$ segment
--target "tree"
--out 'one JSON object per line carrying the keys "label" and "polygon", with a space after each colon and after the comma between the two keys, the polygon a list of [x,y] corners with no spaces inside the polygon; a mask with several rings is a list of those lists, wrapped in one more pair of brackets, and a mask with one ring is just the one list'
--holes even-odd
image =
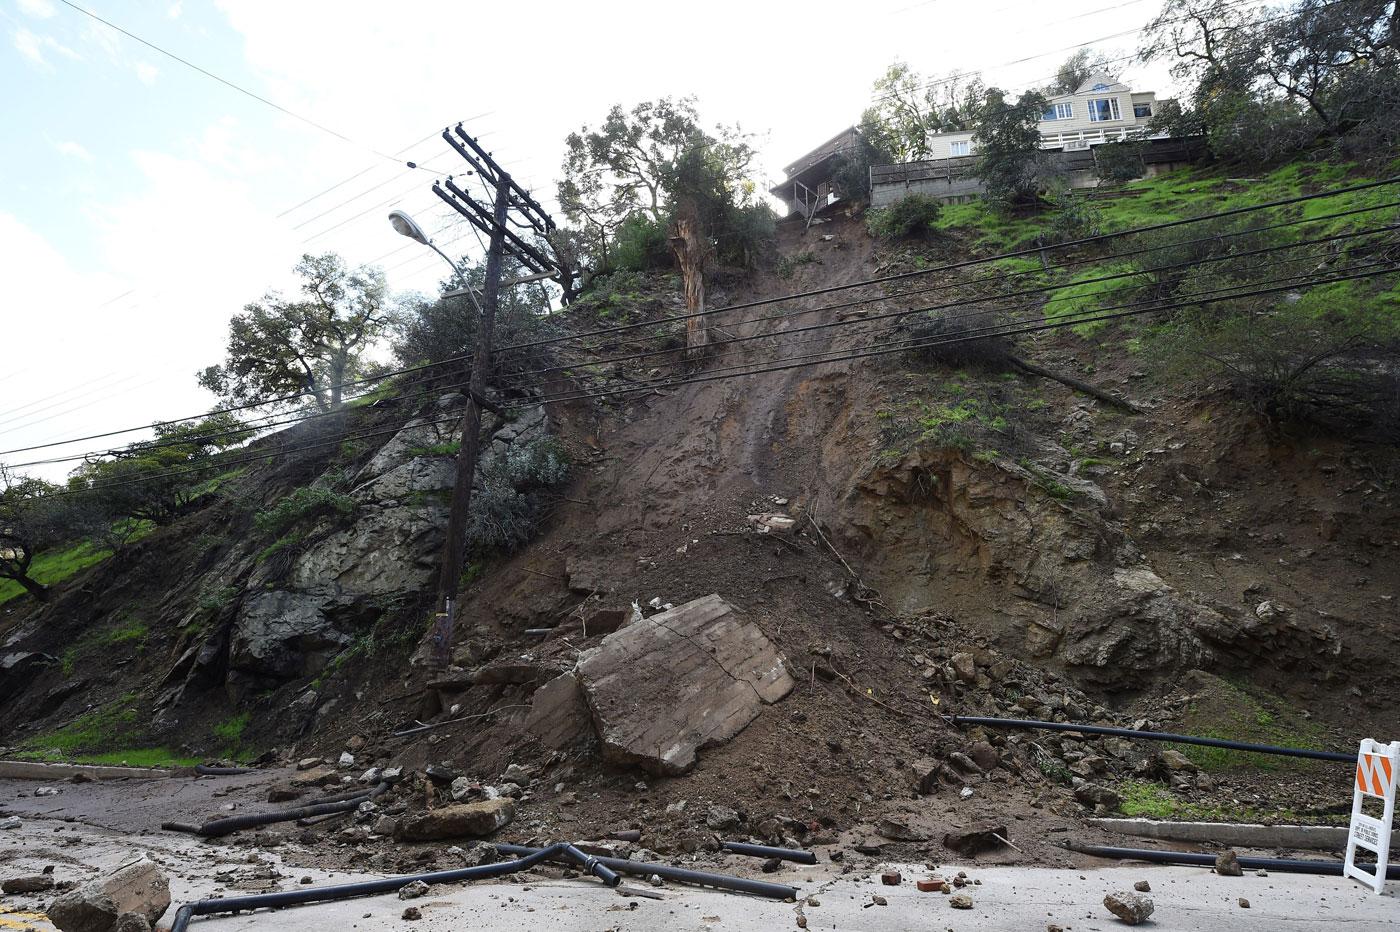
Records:
{"label": "tree", "polygon": [[243,404],[266,397],[308,393],[321,412],[329,411],[340,405],[343,384],[365,373],[364,352],[384,333],[393,319],[382,270],[366,267],[350,268],[334,252],[318,256],[304,255],[293,271],[303,280],[296,298],[286,298],[272,291],[259,302],[252,303],[231,320],[226,361],[198,372],[199,384],[233,404]]}
{"label": "tree", "polygon": [[931,152],[930,135],[940,132],[964,130],[973,127],[986,90],[979,74],[952,73],[941,79],[927,80],[901,61],[895,61],[873,85],[874,104],[864,112],[860,125],[861,132],[873,148],[892,162],[906,162],[927,158]]}
{"label": "tree", "polygon": [[18,476],[0,464],[0,578],[11,579],[18,583],[37,600],[46,602],[49,596],[48,587],[30,575],[33,560],[37,553],[59,541],[62,536],[62,521],[53,494],[58,488],[38,478]]}
{"label": "tree", "polygon": [[1075,52],[1060,65],[1054,80],[1046,89],[1048,95],[1072,94],[1080,87],[1095,73],[1109,71],[1115,57],[1108,53],[1095,51],[1087,48],[1081,48]]}
{"label": "tree", "polygon": [[987,91],[980,121],[974,135],[979,154],[978,173],[985,185],[988,199],[1004,209],[1032,204],[1059,173],[1041,149],[1039,122],[1048,100],[1038,92],[1026,92],[1014,103],[1009,103],[1002,91],[994,88]]}
{"label": "tree", "polygon": [[195,467],[208,464],[216,453],[244,442],[252,435],[235,416],[222,412],[192,422],[154,425],[154,439],[134,443],[119,451],[83,463],[69,479],[68,490],[96,509],[90,520],[108,525],[147,520],[164,526],[182,515],[193,500],[198,486],[210,477]]}

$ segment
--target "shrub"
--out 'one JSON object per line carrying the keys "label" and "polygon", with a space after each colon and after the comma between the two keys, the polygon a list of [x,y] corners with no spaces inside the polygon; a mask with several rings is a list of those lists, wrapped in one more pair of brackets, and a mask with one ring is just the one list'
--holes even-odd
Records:
{"label": "shrub", "polygon": [[481,474],[479,488],[473,493],[468,526],[468,538],[474,549],[512,551],[519,549],[533,537],[537,529],[546,491],[564,480],[568,471],[568,460],[561,446],[551,438],[543,438],[528,444],[513,446]]}
{"label": "shrub", "polygon": [[308,516],[333,512],[345,515],[353,512],[356,503],[350,497],[319,486],[306,486],[298,489],[281,499],[270,508],[259,512],[254,517],[254,526],[262,534],[277,534]]}
{"label": "shrub", "polygon": [[612,265],[615,269],[637,272],[671,267],[673,261],[665,225],[650,218],[645,213],[637,212],[629,216],[618,228],[615,235],[615,244],[611,255]]}
{"label": "shrub", "polygon": [[941,203],[935,198],[920,194],[910,194],[887,207],[869,211],[866,216],[867,227],[872,235],[885,239],[926,238],[932,235],[941,210]]}
{"label": "shrub", "polygon": [[1059,243],[1099,235],[1102,230],[1102,213],[1084,197],[1076,195],[1065,189],[1061,188],[1053,191],[1047,197],[1054,210],[1051,219],[1051,234]]}
{"label": "shrub", "polygon": [[1128,141],[1094,146],[1092,150],[1095,162],[1097,174],[1101,182],[1111,184],[1124,182],[1143,177],[1146,169],[1142,154],[1143,144],[1136,141]]}
{"label": "shrub", "polygon": [[956,367],[975,365],[993,369],[1005,368],[1012,349],[1010,340],[1004,336],[982,336],[988,329],[997,327],[1004,322],[1003,316],[991,311],[981,312],[960,312],[954,317],[930,313],[908,319],[905,328],[909,339],[928,345],[914,345],[908,352],[911,357],[922,363],[934,363]]}

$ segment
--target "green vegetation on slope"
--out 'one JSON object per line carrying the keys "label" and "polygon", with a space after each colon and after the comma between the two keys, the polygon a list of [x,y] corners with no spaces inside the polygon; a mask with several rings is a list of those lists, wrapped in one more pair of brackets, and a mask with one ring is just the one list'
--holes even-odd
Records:
{"label": "green vegetation on slope", "polygon": [[[84,541],[64,549],[37,554],[30,568],[30,575],[39,582],[49,585],[62,581],[89,567],[101,562],[111,556],[113,551],[99,547],[91,542]],[[25,594],[25,590],[18,582],[7,579],[0,579],[0,605]]]}

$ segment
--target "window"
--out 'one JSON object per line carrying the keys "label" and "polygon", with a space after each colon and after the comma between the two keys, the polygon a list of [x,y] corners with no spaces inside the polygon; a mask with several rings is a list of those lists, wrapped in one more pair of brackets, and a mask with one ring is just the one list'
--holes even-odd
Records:
{"label": "window", "polygon": [[1042,115],[1042,120],[1047,121],[1070,119],[1073,117],[1073,108],[1072,103],[1066,102],[1055,104],[1047,108]]}
{"label": "window", "polygon": [[1110,85],[1103,83],[1096,83],[1089,89],[1095,92],[1108,90]]}
{"label": "window", "polygon": [[1117,98],[1097,98],[1087,101],[1089,120],[1095,122],[1115,121],[1121,119],[1119,103]]}
{"label": "window", "polygon": [[1133,108],[1135,118],[1147,118],[1152,116],[1152,107],[1150,103],[1135,103]]}
{"label": "window", "polygon": [[953,141],[949,143],[950,156],[954,157],[959,156],[966,156],[970,154],[970,141]]}

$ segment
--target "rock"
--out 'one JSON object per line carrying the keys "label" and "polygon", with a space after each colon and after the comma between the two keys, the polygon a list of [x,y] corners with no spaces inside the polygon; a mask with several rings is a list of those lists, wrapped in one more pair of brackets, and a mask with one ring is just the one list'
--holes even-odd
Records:
{"label": "rock", "polygon": [[387,815],[379,815],[371,825],[371,833],[383,836],[392,836],[396,833],[398,826],[398,820],[391,816]]}
{"label": "rock", "polygon": [[901,884],[902,880],[902,875],[897,871],[889,871],[881,874],[881,883],[888,886],[895,886]]}
{"label": "rock", "polygon": [[712,806],[707,809],[705,818],[707,827],[716,832],[722,832],[737,828],[742,823],[742,817],[737,811],[731,808],[719,806]]}
{"label": "rock", "polygon": [[469,797],[475,791],[479,790],[479,786],[467,777],[458,777],[451,782],[449,791],[452,799],[455,801],[461,801]]}
{"label": "rock", "polygon": [[880,895],[876,894],[872,896],[872,904],[879,906],[884,906],[888,905],[887,899]]}
{"label": "rock", "polygon": [[1267,600],[1259,603],[1255,609],[1255,616],[1264,621],[1271,621],[1288,614],[1289,610],[1286,606],[1277,602]]}
{"label": "rock", "polygon": [[530,710],[525,719],[525,729],[539,739],[545,746],[556,749],[566,748],[592,734],[592,724],[589,710],[578,680],[572,673],[567,673],[550,680],[532,694]]}
{"label": "rock", "polygon": [[927,836],[915,831],[904,822],[886,817],[877,821],[875,825],[876,832],[883,837],[895,841],[915,842],[925,840]]}
{"label": "rock", "polygon": [[996,837],[1008,838],[1008,830],[1005,824],[983,825],[968,831],[944,834],[943,844],[950,849],[969,856],[1002,847],[1004,843]]}
{"label": "rock", "polygon": [[973,775],[981,775],[983,771],[969,756],[961,752],[952,752],[948,757],[949,762],[964,774]]}
{"label": "rock", "polygon": [[449,838],[486,836],[510,823],[515,815],[516,805],[513,800],[502,798],[454,804],[408,816],[401,820],[394,838],[401,841],[428,841]]}
{"label": "rock", "polygon": [[383,770],[378,767],[371,767],[362,774],[358,779],[361,784],[374,785],[381,782]]}
{"label": "rock", "polygon": [[1250,908],[1250,903],[1248,899],[1241,896],[1238,900],[1238,904],[1240,908]]}
{"label": "rock", "polygon": [[340,754],[338,761],[338,766],[342,769],[349,769],[354,767],[355,761],[354,755],[346,751]]}
{"label": "rock", "polygon": [[11,816],[0,820],[0,830],[13,830],[21,828],[23,823],[18,817]]}
{"label": "rock", "polygon": [[766,706],[784,697],[795,685],[773,643],[717,594],[686,603],[604,637],[598,647],[585,654],[575,669],[601,742],[603,758],[613,764],[639,767],[656,775],[680,775],[694,767],[698,750],[725,742],[741,732]]}
{"label": "rock", "polygon": [[985,741],[978,741],[973,744],[967,752],[972,761],[984,772],[990,772],[1001,764],[1001,755],[991,744]]}
{"label": "rock", "polygon": [[1134,885],[1134,890],[1143,893],[1150,892],[1151,888],[1149,882],[1145,880],[1137,881]]}
{"label": "rock", "polygon": [[970,895],[963,893],[959,893],[951,896],[948,902],[951,907],[957,909],[972,909],[974,904]]}
{"label": "rock", "polygon": [[761,871],[765,873],[773,873],[782,869],[782,863],[781,859],[774,857],[764,861],[761,866]]}
{"label": "rock", "polygon": [[119,916],[111,932],[151,932],[152,926],[144,914],[134,912],[129,912]]}
{"label": "rock", "polygon": [[1182,753],[1173,749],[1168,748],[1160,750],[1159,755],[1163,766],[1168,773],[1182,772],[1187,773],[1195,773],[1198,769],[1197,765]]}
{"label": "rock", "polygon": [[232,629],[229,644],[229,665],[236,670],[285,678],[315,674],[324,668],[332,656],[350,643],[350,638],[335,627],[322,611],[323,599],[305,593],[281,591],[269,591],[255,594],[244,601]]}
{"label": "rock", "polygon": [[399,900],[407,900],[421,897],[425,895],[429,892],[429,885],[425,882],[420,880],[414,881],[399,888],[397,892]]}
{"label": "rock", "polygon": [[421,910],[417,907],[411,906],[404,909],[401,915],[402,920],[412,921],[421,920],[422,916]]}
{"label": "rock", "polygon": [[915,788],[920,794],[927,795],[937,792],[939,785],[938,773],[940,766],[939,761],[929,758],[921,758],[914,761],[912,765],[915,777]]}
{"label": "rock", "polygon": [[786,533],[791,532],[798,520],[782,513],[760,513],[748,515],[748,521],[755,526],[759,533]]}
{"label": "rock", "polygon": [[65,932],[109,932],[123,914],[138,913],[154,926],[170,905],[169,885],[165,876],[153,861],[141,859],[56,898],[47,910],[49,921]]}
{"label": "rock", "polygon": [[45,891],[54,888],[54,880],[52,874],[39,874],[41,875],[20,876],[7,879],[0,883],[0,890],[7,894],[25,894]]}
{"label": "rock", "polygon": [[273,803],[289,802],[303,796],[307,790],[303,788],[288,784],[271,786],[267,793],[267,801]]}
{"label": "rock", "polygon": [[516,763],[511,763],[506,769],[501,777],[503,781],[516,783],[522,786],[529,784],[534,773],[534,768],[527,767]]}
{"label": "rock", "polygon": [[975,682],[977,674],[977,667],[974,655],[967,652],[954,653],[950,659],[956,679],[960,682],[967,683]]}
{"label": "rock", "polygon": [[375,503],[360,506],[353,526],[332,533],[299,556],[291,569],[291,586],[329,604],[348,605],[370,599],[417,592],[434,577],[437,567],[436,554],[440,548],[448,518],[447,506],[430,496],[425,501],[385,507]]}
{"label": "rock", "polygon": [[1217,856],[1215,863],[1215,872],[1219,875],[1237,877],[1242,876],[1243,872],[1236,852],[1232,848]]}
{"label": "rock", "polygon": [[315,757],[308,757],[299,760],[296,765],[296,770],[300,771],[304,771],[319,767],[322,763],[322,759]]}
{"label": "rock", "polygon": [[403,766],[388,767],[383,769],[381,775],[381,782],[396,783],[402,779],[403,775]]}
{"label": "rock", "polygon": [[1108,894],[1103,901],[1105,907],[1126,924],[1135,925],[1142,923],[1153,913],[1154,908],[1152,900],[1148,897],[1139,893],[1122,891]]}
{"label": "rock", "polygon": [[1092,808],[1101,805],[1109,810],[1117,810],[1121,804],[1121,796],[1115,791],[1107,787],[1091,783],[1086,783],[1075,789],[1074,794],[1076,799],[1084,805]]}

